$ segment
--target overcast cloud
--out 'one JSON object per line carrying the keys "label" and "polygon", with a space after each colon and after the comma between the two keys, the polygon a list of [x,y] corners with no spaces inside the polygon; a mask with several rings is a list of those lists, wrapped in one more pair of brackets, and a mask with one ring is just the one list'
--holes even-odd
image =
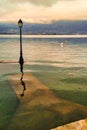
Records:
{"label": "overcast cloud", "polygon": [[26,2],[31,3],[37,5],[47,6],[51,6],[59,0],[10,0],[10,2],[15,2],[20,3],[21,2],[25,3]]}
{"label": "overcast cloud", "polygon": [[0,19],[1,23],[3,21],[12,22],[10,21],[16,22],[19,18],[23,19],[23,21],[34,23],[36,22],[39,23],[43,23],[48,22],[48,23],[55,20],[63,20],[67,19],[74,20],[82,20],[86,19],[87,21],[87,0],[45,0],[13,0],[0,0]]}

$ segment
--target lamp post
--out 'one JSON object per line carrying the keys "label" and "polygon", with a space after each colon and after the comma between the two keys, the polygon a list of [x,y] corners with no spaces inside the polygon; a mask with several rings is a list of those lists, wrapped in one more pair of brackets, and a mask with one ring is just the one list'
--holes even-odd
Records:
{"label": "lamp post", "polygon": [[21,19],[18,21],[18,25],[20,30],[20,57],[19,58],[20,70],[23,76],[23,66],[24,62],[22,50],[22,29],[23,23]]}

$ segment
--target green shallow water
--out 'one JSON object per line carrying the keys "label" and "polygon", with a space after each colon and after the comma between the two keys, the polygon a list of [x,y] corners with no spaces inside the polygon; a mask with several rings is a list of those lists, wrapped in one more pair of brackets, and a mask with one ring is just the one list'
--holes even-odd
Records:
{"label": "green shallow water", "polygon": [[65,100],[67,100],[83,105],[87,106],[87,67],[60,67],[44,66],[37,65],[37,66],[31,66],[32,70],[35,67],[37,71],[33,72],[35,71],[32,72],[33,74],[34,75],[44,84],[50,89],[59,97]]}
{"label": "green shallow water", "polygon": [[[40,65],[34,64],[36,65],[24,65],[24,71],[25,73],[29,73],[29,72],[36,76],[36,77],[50,89],[59,97],[63,99],[71,101],[75,103],[79,103],[79,104],[87,106],[87,71],[87,67],[57,67],[45,65]],[[6,130],[14,115],[16,111],[19,104],[19,101],[11,86],[9,81],[7,80],[7,76],[19,73],[19,65],[17,64],[4,63],[2,64],[1,62],[0,67],[0,88],[0,129],[2,130]]]}
{"label": "green shallow water", "polygon": [[0,64],[0,130],[6,130],[8,126],[11,121],[11,120],[14,115],[19,104],[19,101],[10,83],[7,79],[6,77],[10,74],[12,74],[18,71],[15,71],[16,67],[16,65],[4,64]]}

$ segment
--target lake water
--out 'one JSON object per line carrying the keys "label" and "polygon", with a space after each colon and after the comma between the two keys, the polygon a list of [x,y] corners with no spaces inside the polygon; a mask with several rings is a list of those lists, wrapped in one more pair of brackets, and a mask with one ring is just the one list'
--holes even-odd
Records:
{"label": "lake water", "polygon": [[[86,100],[87,94],[87,84],[87,77],[86,79],[87,73],[87,36],[85,37],[81,36],[83,37],[62,36],[64,37],[56,36],[48,36],[44,37],[40,36],[36,37],[37,36],[32,37],[28,36],[23,36],[23,56],[25,61],[24,72],[32,72],[40,81],[53,90],[56,90],[57,93],[60,98],[82,104],[86,104],[87,106],[87,98]],[[0,39],[0,96],[0,102],[1,100],[0,109],[0,128],[6,129],[7,125],[7,120],[9,123],[13,115],[10,114],[14,114],[18,104],[18,100],[10,84],[7,79],[7,76],[16,73],[20,73],[20,68],[18,62],[20,49],[19,36],[2,36],[1,34]],[[19,81],[20,83],[20,78]]]}
{"label": "lake water", "polygon": [[[53,37],[54,38],[50,37],[47,38],[43,37],[37,37],[33,38],[29,37],[25,36],[27,37],[23,37],[23,55],[25,62],[25,64],[35,64],[57,66],[63,66],[67,67],[72,66],[86,66],[87,64],[87,37],[55,37],[57,38]],[[19,58],[19,49],[20,51],[19,44],[19,37],[9,36],[5,36],[7,37],[0,36],[0,62],[18,62]]]}

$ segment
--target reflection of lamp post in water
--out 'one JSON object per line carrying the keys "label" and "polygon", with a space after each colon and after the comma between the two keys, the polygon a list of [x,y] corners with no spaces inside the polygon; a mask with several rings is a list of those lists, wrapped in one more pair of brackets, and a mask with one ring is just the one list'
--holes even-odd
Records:
{"label": "reflection of lamp post in water", "polygon": [[19,58],[20,70],[23,76],[23,67],[24,61],[22,51],[22,29],[23,23],[21,19],[18,21],[18,25],[20,29],[20,57]]}

